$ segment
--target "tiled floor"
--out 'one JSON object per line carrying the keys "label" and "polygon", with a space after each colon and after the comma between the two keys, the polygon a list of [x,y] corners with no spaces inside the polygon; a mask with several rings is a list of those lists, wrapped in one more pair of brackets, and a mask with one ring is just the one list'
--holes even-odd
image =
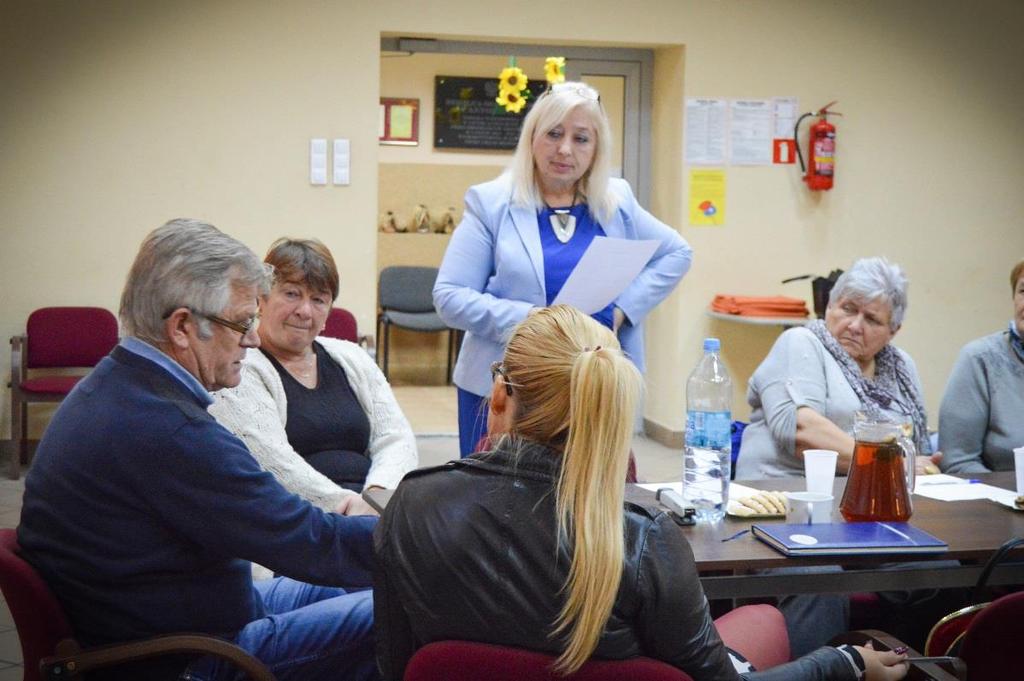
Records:
{"label": "tiled floor", "polygon": [[[451,387],[408,387],[395,387],[396,396],[418,435],[417,439],[421,466],[438,465],[458,457],[457,422],[455,403],[455,389]],[[679,452],[639,436],[632,442],[638,465],[639,476],[642,480],[654,482],[678,480],[680,476],[681,456]],[[4,600],[0,598],[0,681],[20,681],[23,672],[20,646],[11,616]],[[19,521],[24,486],[23,477],[18,481],[0,478],[0,527],[16,527]]]}

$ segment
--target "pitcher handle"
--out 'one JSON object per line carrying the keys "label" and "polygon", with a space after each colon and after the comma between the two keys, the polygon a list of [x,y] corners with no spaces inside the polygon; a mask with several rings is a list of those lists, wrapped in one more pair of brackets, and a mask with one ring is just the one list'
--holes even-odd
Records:
{"label": "pitcher handle", "polygon": [[905,436],[900,436],[897,441],[904,454],[904,461],[905,471],[908,493],[908,500],[910,500],[914,492],[916,477],[916,460],[917,452],[916,447],[911,439]]}

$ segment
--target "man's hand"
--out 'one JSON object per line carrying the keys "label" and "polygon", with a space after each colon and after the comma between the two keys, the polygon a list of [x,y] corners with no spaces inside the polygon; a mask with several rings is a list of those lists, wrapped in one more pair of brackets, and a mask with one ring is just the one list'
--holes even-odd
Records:
{"label": "man's hand", "polygon": [[351,516],[375,516],[379,515],[375,509],[358,494],[355,493],[345,496],[335,509],[335,513]]}

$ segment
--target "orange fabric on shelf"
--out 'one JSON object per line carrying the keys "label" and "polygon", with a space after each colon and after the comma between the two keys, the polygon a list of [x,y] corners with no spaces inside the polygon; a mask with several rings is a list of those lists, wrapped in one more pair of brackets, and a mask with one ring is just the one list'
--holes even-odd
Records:
{"label": "orange fabric on shelf", "polygon": [[805,318],[810,315],[804,300],[783,296],[740,296],[719,294],[715,296],[711,304],[711,310],[719,313],[743,316],[781,317]]}

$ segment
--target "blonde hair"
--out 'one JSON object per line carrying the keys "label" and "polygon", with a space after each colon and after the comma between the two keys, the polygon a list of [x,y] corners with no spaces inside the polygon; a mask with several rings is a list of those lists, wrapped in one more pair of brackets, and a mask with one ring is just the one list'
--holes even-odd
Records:
{"label": "blonde hair", "polygon": [[592,216],[600,223],[607,224],[611,219],[618,205],[618,197],[609,190],[611,142],[611,127],[596,90],[582,82],[565,82],[553,86],[539,96],[524,120],[515,152],[506,174],[510,177],[513,189],[512,199],[515,204],[541,210],[545,207],[538,182],[532,145],[538,135],[544,135],[562,123],[573,110],[580,110],[587,115],[596,135],[595,153],[590,167],[579,181],[578,190],[585,200]]}
{"label": "blonde hair", "polygon": [[568,634],[565,648],[554,664],[555,671],[567,674],[575,672],[593,653],[611,613],[622,577],[624,554],[624,487],[635,409],[642,387],[642,378],[633,363],[624,356],[613,333],[573,307],[558,305],[534,312],[515,329],[504,356],[504,371],[518,401],[511,432],[515,435],[563,449],[563,463],[555,492],[559,541],[571,545],[571,563],[565,586],[567,599],[554,625],[553,635]]}

